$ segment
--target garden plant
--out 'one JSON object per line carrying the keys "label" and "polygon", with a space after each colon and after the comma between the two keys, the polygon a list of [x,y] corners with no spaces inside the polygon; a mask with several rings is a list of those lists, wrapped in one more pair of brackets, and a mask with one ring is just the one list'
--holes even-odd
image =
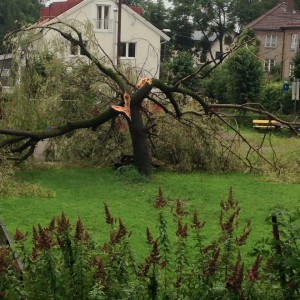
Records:
{"label": "garden plant", "polygon": [[[282,210],[275,212],[282,222],[273,221],[273,235],[268,237],[253,250],[253,256],[250,261],[243,259],[243,248],[252,230],[250,219],[242,224],[240,217],[240,208],[238,202],[234,200],[232,188],[227,199],[220,202],[220,215],[216,221],[219,225],[218,236],[212,240],[205,238],[205,223],[198,211],[189,211],[185,201],[181,199],[169,199],[164,196],[163,189],[159,188],[158,196],[153,200],[153,205],[157,211],[157,231],[146,227],[144,241],[148,246],[148,254],[143,259],[137,260],[137,254],[131,246],[130,239],[131,234],[122,220],[112,214],[107,204],[104,202],[105,220],[111,231],[105,243],[97,244],[84,227],[80,218],[73,226],[64,213],[52,219],[49,226],[43,228],[40,224],[33,226],[33,239],[29,247],[25,244],[29,233],[23,234],[18,228],[14,236],[15,247],[23,264],[23,270],[17,268],[10,249],[2,245],[0,260],[0,290],[2,299],[143,299],[297,299],[299,291],[298,278],[298,226],[299,212],[292,214]],[[167,214],[172,214],[173,222],[177,223],[175,233],[168,232]],[[175,235],[175,239],[170,239],[170,234]]]}

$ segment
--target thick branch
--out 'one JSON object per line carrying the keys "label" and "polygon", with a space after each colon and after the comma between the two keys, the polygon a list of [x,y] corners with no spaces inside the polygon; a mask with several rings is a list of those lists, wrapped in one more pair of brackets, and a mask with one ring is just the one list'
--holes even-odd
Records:
{"label": "thick branch", "polygon": [[[51,30],[53,30],[59,33],[62,37],[80,47],[81,51],[81,53],[89,58],[97,67],[101,72],[110,78],[115,82],[117,83],[117,84],[123,92],[128,91],[128,88],[126,84],[123,80],[121,76],[120,76],[112,69],[101,64],[97,57],[92,54],[87,48],[82,38],[82,33],[75,28],[74,26],[59,21],[50,25],[44,26],[36,26],[31,28],[31,29],[36,28],[43,28],[41,29],[47,28]],[[66,33],[55,26],[56,25],[62,25],[68,27],[74,31],[77,35],[78,39],[74,38],[70,33]]]}
{"label": "thick branch", "polygon": [[[119,113],[114,110],[110,107],[98,116],[90,119],[73,122],[69,122],[63,126],[59,126],[56,131],[25,131],[21,130],[9,129],[0,128],[0,134],[20,137],[14,140],[16,141],[22,140],[21,137],[26,138],[30,138],[36,140],[41,140],[61,136],[77,129],[84,128],[95,128],[105,123],[112,118],[117,116]],[[7,140],[4,144],[4,146],[13,142],[8,143]]]}

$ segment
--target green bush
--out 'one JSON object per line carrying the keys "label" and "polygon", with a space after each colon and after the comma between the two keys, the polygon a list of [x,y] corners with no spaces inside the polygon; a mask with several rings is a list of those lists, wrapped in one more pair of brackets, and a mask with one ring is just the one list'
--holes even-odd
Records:
{"label": "green bush", "polygon": [[227,66],[230,77],[228,78],[230,83],[230,92],[232,100],[236,103],[241,104],[248,102],[256,102],[259,97],[262,82],[263,78],[263,71],[261,63],[246,46],[237,50],[226,62],[226,66]]}
{"label": "green bush", "polygon": [[[127,127],[120,131],[115,124],[107,124],[96,130],[86,129],[82,129],[75,132],[72,135],[61,138],[54,142],[59,152],[60,159],[72,165],[95,166],[110,166],[119,161],[120,157],[125,154],[131,154],[131,147],[128,129]],[[121,117],[117,119],[117,122],[123,122],[126,127],[126,120]]]}
{"label": "green bush", "polygon": [[2,158],[0,165],[0,196],[21,196],[19,195],[34,197],[39,197],[50,198],[55,196],[55,192],[53,190],[43,187],[38,184],[34,184],[26,182],[23,182],[15,178],[16,167],[14,167],[12,163],[7,160]]}
{"label": "green bush", "polygon": [[211,97],[217,100],[221,103],[229,103],[242,104],[248,102],[257,102],[259,97],[263,78],[263,72],[261,63],[260,63],[249,49],[244,47],[238,50],[234,53],[220,66],[213,72],[210,80],[206,81],[205,87],[207,96]]}
{"label": "green bush", "polygon": [[261,103],[264,107],[267,110],[273,113],[283,113],[287,114],[292,113],[293,107],[293,103],[291,93],[291,91],[287,92],[283,92],[283,83],[281,82],[269,82],[264,85],[262,92],[261,99]]}
{"label": "green bush", "polygon": [[[224,131],[223,127],[219,125],[216,121],[206,116],[201,116],[185,115],[179,122],[172,117],[167,116],[163,116],[164,120],[158,123],[155,131],[155,135],[152,139],[154,147],[153,151],[155,158],[160,163],[174,169],[181,171],[192,171],[196,170],[215,171],[229,171],[242,169],[240,162],[232,152],[225,146],[227,142],[231,143],[231,150],[235,151],[238,144],[233,141],[228,141],[228,137]],[[185,109],[189,109],[188,104]]]}
{"label": "green bush", "polygon": [[[192,53],[191,53],[187,51],[177,51],[172,57],[164,66],[163,73],[164,71],[164,76],[169,83],[170,81],[173,85],[174,84],[178,81],[194,73],[196,69],[195,66],[195,59]],[[198,85],[197,81],[194,77],[189,80],[184,82],[183,85],[188,87],[192,89],[196,89]]]}
{"label": "green bush", "polygon": [[230,76],[228,69],[227,69],[225,64],[216,69],[213,73],[210,79],[205,80],[204,84],[205,94],[209,97],[215,99],[220,103],[233,103],[235,99],[232,99],[230,93],[229,95],[230,84],[229,80]]}

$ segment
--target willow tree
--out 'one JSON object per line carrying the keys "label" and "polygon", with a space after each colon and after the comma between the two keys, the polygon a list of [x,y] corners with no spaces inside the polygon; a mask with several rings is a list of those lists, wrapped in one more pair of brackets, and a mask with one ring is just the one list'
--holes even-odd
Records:
{"label": "willow tree", "polygon": [[[127,77],[122,66],[117,66],[106,56],[98,57],[95,48],[101,51],[101,46],[95,43],[92,47],[87,47],[84,34],[72,23],[55,22],[41,27],[35,26],[25,30],[27,33],[31,31],[48,30],[58,33],[61,37],[79,48],[86,61],[95,66],[97,73],[93,75],[101,80],[105,89],[110,90],[111,97],[102,105],[101,110],[95,110],[92,116],[84,115],[75,120],[64,120],[52,130],[40,129],[29,130],[10,128],[0,128],[2,139],[0,147],[13,154],[13,159],[23,160],[32,155],[38,142],[44,140],[62,136],[82,128],[88,128],[95,129],[112,120],[121,114],[126,118],[131,138],[134,163],[139,172],[148,176],[152,174],[151,158],[148,137],[148,131],[156,125],[153,119],[146,123],[142,111],[145,100],[152,102],[159,106],[163,112],[172,116],[179,121],[186,112],[182,111],[181,102],[177,100],[180,95],[196,103],[199,108],[196,112],[188,112],[200,116],[213,116],[234,130],[247,144],[249,148],[248,153],[255,152],[273,166],[275,165],[266,158],[254,147],[232,126],[224,118],[219,109],[247,109],[251,111],[263,114],[269,118],[274,119],[293,129],[291,124],[279,119],[267,112],[247,105],[233,105],[212,104],[207,102],[202,95],[184,86],[183,83],[201,75],[201,68],[172,84],[167,84],[158,79],[145,77],[141,78]],[[24,46],[28,46],[23,42],[17,46],[17,53]],[[32,118],[28,114],[26,118]],[[208,74],[203,74],[204,78]],[[107,93],[102,96],[106,97]]]}

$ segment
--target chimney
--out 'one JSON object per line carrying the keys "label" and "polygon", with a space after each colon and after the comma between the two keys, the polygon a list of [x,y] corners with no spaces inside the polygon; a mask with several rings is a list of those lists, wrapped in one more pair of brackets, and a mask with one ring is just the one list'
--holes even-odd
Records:
{"label": "chimney", "polygon": [[292,12],[294,11],[294,0],[287,0],[287,11]]}

